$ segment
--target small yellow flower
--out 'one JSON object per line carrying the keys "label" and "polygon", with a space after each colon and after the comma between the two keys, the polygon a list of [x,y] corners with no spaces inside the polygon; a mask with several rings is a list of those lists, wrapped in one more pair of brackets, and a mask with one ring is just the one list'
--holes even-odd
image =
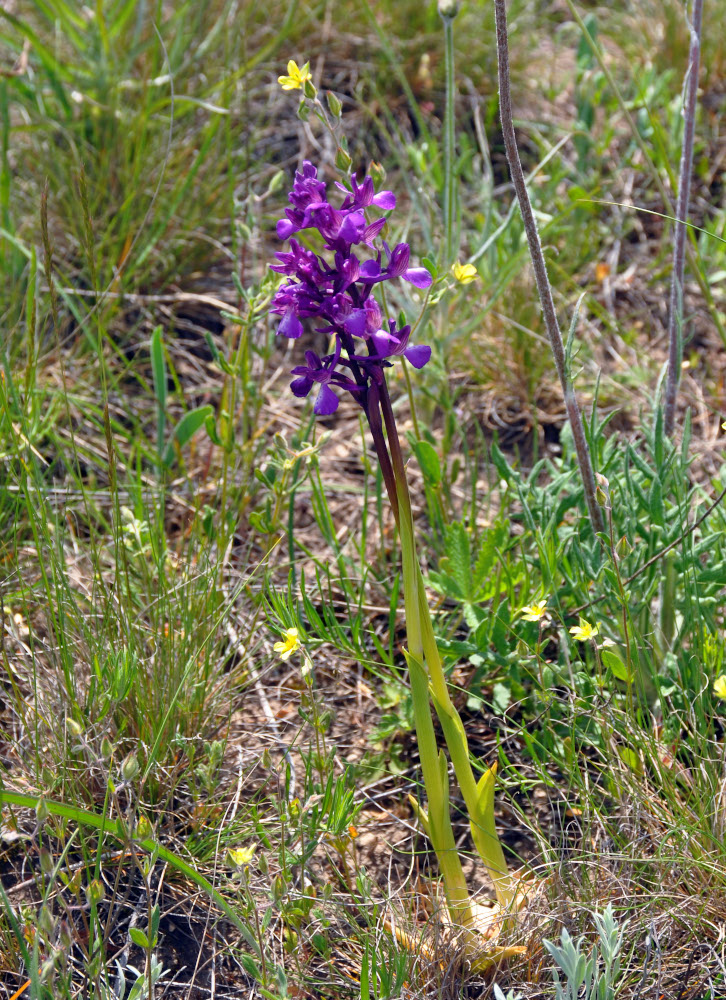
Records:
{"label": "small yellow flower", "polygon": [[297,650],[300,645],[299,633],[297,628],[286,629],[284,641],[280,641],[274,644],[273,649],[279,655],[282,660],[286,660]]}
{"label": "small yellow flower", "polygon": [[592,625],[583,619],[580,619],[580,625],[570,628],[570,634],[578,641],[587,641],[595,637],[599,634],[599,629],[597,625]]}
{"label": "small yellow flower", "polygon": [[452,267],[452,272],[457,282],[464,285],[473,282],[479,276],[475,266],[471,264],[462,264],[457,261]]}
{"label": "small yellow flower", "polygon": [[523,607],[520,612],[523,620],[537,622],[541,621],[547,614],[547,600],[545,599],[532,605]]}
{"label": "small yellow flower", "polygon": [[231,848],[227,849],[227,860],[231,867],[244,868],[250,864],[256,851],[256,843],[247,847]]}
{"label": "small yellow flower", "polygon": [[713,688],[714,694],[721,699],[726,699],[726,675],[723,674],[714,680]]}
{"label": "small yellow flower", "polygon": [[290,60],[287,65],[287,76],[282,76],[278,77],[278,82],[283,90],[288,91],[298,89],[303,89],[304,83],[309,80],[312,80],[312,76],[309,70],[309,61],[300,68],[294,60]]}

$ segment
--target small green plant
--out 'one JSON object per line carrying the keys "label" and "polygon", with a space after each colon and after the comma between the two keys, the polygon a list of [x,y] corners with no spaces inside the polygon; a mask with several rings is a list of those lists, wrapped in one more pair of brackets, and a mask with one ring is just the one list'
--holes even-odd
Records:
{"label": "small green plant", "polygon": [[619,981],[622,944],[627,922],[619,924],[615,917],[612,904],[608,904],[604,912],[593,914],[598,934],[598,941],[588,958],[584,950],[586,939],[584,935],[574,941],[565,927],[562,931],[560,946],[547,939],[542,942],[558,966],[553,972],[556,1000],[613,1000]]}

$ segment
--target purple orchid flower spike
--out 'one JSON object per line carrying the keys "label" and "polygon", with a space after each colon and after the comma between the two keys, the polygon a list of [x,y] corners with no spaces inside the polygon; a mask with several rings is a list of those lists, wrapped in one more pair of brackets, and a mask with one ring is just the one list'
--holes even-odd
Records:
{"label": "purple orchid flower spike", "polygon": [[[328,202],[325,183],[318,178],[316,167],[307,160],[296,174],[285,218],[276,223],[279,238],[290,239],[290,250],[277,252],[271,269],[289,279],[276,291],[269,310],[280,318],[277,334],[294,340],[303,334],[305,319],[318,320],[315,331],[333,338],[334,352],[322,358],[313,350],[305,351],[306,364],[293,369],[292,393],[304,398],[318,385],[313,412],[324,417],[337,411],[340,392],[350,392],[370,417],[370,406],[376,408],[385,388],[384,370],[390,365],[389,357],[402,356],[416,368],[422,368],[430,359],[431,349],[425,345],[409,346],[410,326],[398,330],[394,321],[385,324],[382,310],[372,293],[374,284],[400,278],[421,289],[430,287],[433,278],[425,268],[410,267],[410,246],[401,242],[392,249],[384,242],[379,250],[374,244],[386,223],[386,218],[368,219],[370,209],[393,210],[397,202],[391,191],[377,191],[370,175],[359,182],[353,174],[349,190],[339,183],[337,187],[346,193],[338,209]],[[292,234],[307,228],[317,229],[325,249],[322,255],[304,247]],[[366,246],[372,249],[376,256],[364,260]],[[368,351],[360,351],[361,341]]]}

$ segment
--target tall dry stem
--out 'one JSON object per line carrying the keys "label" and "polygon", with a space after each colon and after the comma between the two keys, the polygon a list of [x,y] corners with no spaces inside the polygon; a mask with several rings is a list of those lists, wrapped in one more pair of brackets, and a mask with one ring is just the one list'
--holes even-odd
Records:
{"label": "tall dry stem", "polygon": [[675,425],[676,399],[680,380],[682,351],[683,297],[684,268],[687,231],[687,220],[692,169],[697,94],[699,74],[703,0],[693,0],[692,21],[689,25],[690,35],[690,47],[686,81],[686,95],[684,107],[684,131],[679,173],[672,275],[671,281],[668,330],[669,338],[669,350],[665,402],[664,426],[666,435],[672,436]]}
{"label": "tall dry stem", "polygon": [[602,513],[595,496],[596,486],[591,459],[579,406],[567,368],[565,351],[536,222],[529,197],[517,146],[512,116],[506,8],[505,0],[494,0],[497,41],[501,120],[506,154],[526,233],[545,324],[562,389],[568,418],[570,422],[588,510],[593,530],[601,533],[604,529]]}

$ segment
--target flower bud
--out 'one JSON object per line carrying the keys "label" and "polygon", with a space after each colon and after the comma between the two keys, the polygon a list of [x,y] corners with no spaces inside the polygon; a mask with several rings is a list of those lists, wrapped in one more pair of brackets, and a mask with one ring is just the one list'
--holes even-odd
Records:
{"label": "flower bud", "polygon": [[89,904],[97,904],[103,900],[105,896],[105,888],[103,883],[99,879],[94,879],[86,888],[86,897]]}
{"label": "flower bud", "polygon": [[282,899],[287,890],[287,882],[282,874],[278,874],[273,881],[272,886],[272,892],[275,900],[278,901]]}
{"label": "flower bud", "polygon": [[343,171],[349,171],[352,164],[352,160],[348,152],[341,147],[338,147],[335,158],[335,164],[337,168]]}
{"label": "flower bud", "polygon": [[49,815],[49,811],[45,799],[41,797],[36,804],[35,810],[38,823],[41,824],[45,822]]}
{"label": "flower bud", "polygon": [[121,764],[121,772],[123,780],[127,782],[133,781],[133,780],[138,774],[140,769],[138,760],[133,753],[129,753],[124,759]]}
{"label": "flower bud", "polygon": [[615,546],[616,555],[621,559],[628,555],[632,548],[628,540],[624,534]]}
{"label": "flower bud", "polygon": [[82,726],[74,719],[71,717],[66,717],[66,726],[70,733],[77,738],[81,738],[83,731]]}
{"label": "flower bud", "polygon": [[370,161],[368,169],[368,172],[373,180],[376,188],[378,188],[386,181],[386,172],[385,168],[382,164],[375,161]]}
{"label": "flower bud", "polygon": [[43,905],[37,918],[39,930],[46,940],[52,938],[54,934],[56,925],[56,919],[47,907]]}
{"label": "flower bud", "polygon": [[454,19],[457,15],[460,9],[460,4],[459,0],[438,0],[438,11],[442,18],[450,19]]}
{"label": "flower bud", "polygon": [[142,841],[153,837],[154,832],[152,824],[147,817],[142,815],[138,819],[135,833],[138,840]]}
{"label": "flower bud", "polygon": [[332,116],[337,119],[341,118],[342,108],[342,103],[332,91],[327,91],[326,97],[329,110]]}
{"label": "flower bud", "polygon": [[286,173],[282,170],[278,170],[273,176],[268,186],[267,193],[269,194],[273,194],[281,189],[286,179]]}
{"label": "flower bud", "polygon": [[600,506],[609,507],[610,503],[609,494],[609,481],[603,474],[596,474],[596,486],[595,497],[596,501]]}
{"label": "flower bud", "polygon": [[317,89],[313,83],[311,79],[306,79],[303,84],[303,92],[306,98],[313,100],[317,97]]}

